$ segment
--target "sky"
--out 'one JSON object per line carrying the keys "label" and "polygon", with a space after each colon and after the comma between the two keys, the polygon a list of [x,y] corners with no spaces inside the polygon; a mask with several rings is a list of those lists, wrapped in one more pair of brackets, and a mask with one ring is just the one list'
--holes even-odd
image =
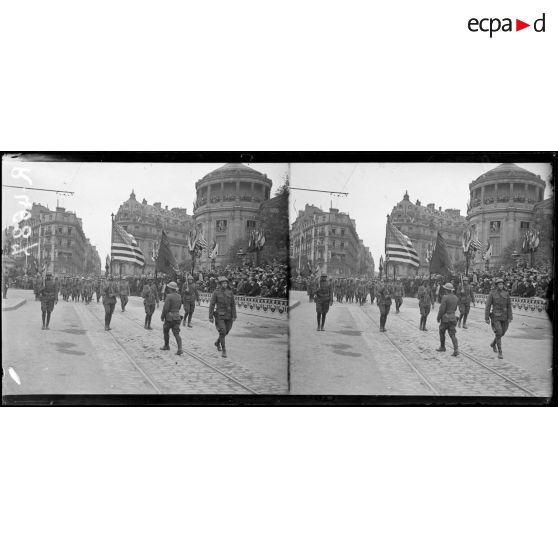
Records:
{"label": "sky", "polygon": [[[290,204],[290,223],[294,222],[299,211],[303,210],[306,204],[314,205],[326,211],[332,206],[350,215],[356,222],[357,234],[370,249],[376,265],[384,249],[386,217],[408,190],[411,203],[415,203],[418,198],[423,206],[433,202],[437,209],[461,209],[461,215],[466,215],[466,205],[469,198],[469,184],[481,175],[499,165],[492,163],[377,163],[317,163],[291,165],[290,187],[347,192],[348,196],[339,196],[323,193],[302,191],[291,189]],[[545,199],[551,195],[550,184],[551,166],[546,164],[516,162],[522,167],[541,176],[546,181]]]}
{"label": "sky", "polygon": [[[146,198],[149,204],[159,201],[163,207],[185,207],[191,216],[195,199],[195,182],[224,163],[76,163],[54,162],[18,162],[4,157],[2,164],[2,229],[11,224],[14,216],[22,207],[14,196],[22,194],[22,190],[7,188],[3,185],[30,186],[24,178],[13,178],[11,173],[15,166],[27,169],[24,174],[32,180],[32,187],[75,191],[73,196],[59,196],[54,192],[24,191],[30,202],[40,203],[53,209],[58,205],[75,212],[83,221],[84,233],[97,248],[102,262],[110,251],[111,213],[116,213],[120,205],[127,200],[133,188],[139,202]],[[283,183],[288,169],[287,164],[249,164],[248,166],[265,174],[272,180],[272,196]]]}

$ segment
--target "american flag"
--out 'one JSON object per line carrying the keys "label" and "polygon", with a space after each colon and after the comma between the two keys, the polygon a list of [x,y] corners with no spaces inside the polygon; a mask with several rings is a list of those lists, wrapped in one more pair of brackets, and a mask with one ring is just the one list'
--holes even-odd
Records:
{"label": "american flag", "polygon": [[386,246],[385,244],[386,261],[406,263],[418,268],[420,264],[418,254],[409,238],[400,231],[388,221],[386,227]]}
{"label": "american flag", "polygon": [[203,250],[207,250],[208,247],[207,242],[203,236],[202,232],[200,231],[199,230],[196,236],[196,247],[198,247]]}
{"label": "american flag", "polygon": [[137,264],[143,266],[145,265],[145,258],[137,242],[133,236],[124,229],[121,225],[114,223],[111,248],[111,256],[114,261],[123,261]]}

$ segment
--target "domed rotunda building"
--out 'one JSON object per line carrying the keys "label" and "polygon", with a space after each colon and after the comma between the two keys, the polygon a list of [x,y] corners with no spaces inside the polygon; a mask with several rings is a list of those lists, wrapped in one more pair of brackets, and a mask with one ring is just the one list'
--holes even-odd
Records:
{"label": "domed rotunda building", "polygon": [[[211,172],[196,182],[196,201],[194,205],[194,213],[196,228],[201,229],[210,249],[216,240],[218,246],[218,254],[215,262],[217,266],[235,262],[237,257],[236,250],[240,243],[246,251],[251,230],[258,229],[260,205],[270,199],[272,182],[267,176],[243,164],[226,164]],[[204,251],[200,263],[204,266],[209,267],[208,253]]]}
{"label": "domed rotunda building", "polygon": [[[515,164],[504,163],[480,176],[469,185],[470,195],[467,214],[467,221],[476,232],[478,239],[486,245],[489,241],[492,246],[492,257],[490,261],[490,268],[500,268],[503,250],[514,241],[521,241],[524,235],[533,225],[535,218],[535,206],[543,201],[546,184],[541,177]],[[479,254],[475,260],[474,267],[484,266]]]}

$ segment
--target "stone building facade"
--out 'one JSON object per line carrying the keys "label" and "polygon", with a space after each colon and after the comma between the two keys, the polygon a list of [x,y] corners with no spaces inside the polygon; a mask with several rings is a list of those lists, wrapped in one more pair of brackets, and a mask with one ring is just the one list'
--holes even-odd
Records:
{"label": "stone building facade", "polygon": [[19,223],[19,227],[30,226],[32,233],[28,240],[29,253],[38,263],[41,268],[44,263],[47,270],[57,276],[69,275],[74,276],[101,275],[101,260],[96,248],[84,234],[82,220],[73,212],[67,211],[62,207],[51,210],[44,206],[34,203],[30,209],[31,217]]}
{"label": "stone building facade", "polygon": [[[515,164],[504,163],[480,176],[469,185],[469,199],[467,215],[467,222],[476,233],[479,240],[485,244],[489,242],[492,246],[492,257],[490,261],[490,268],[500,268],[503,252],[512,242],[520,241],[527,230],[534,226],[535,208],[544,201],[545,181],[539,176]],[[474,268],[484,268],[485,263],[478,255],[473,264]]]}
{"label": "stone building facade", "polygon": [[[264,174],[242,164],[225,164],[202,178],[196,182],[196,200],[194,206],[195,225],[202,233],[210,248],[216,240],[219,247],[215,262],[216,266],[225,265],[237,261],[237,251],[241,250],[245,253],[251,232],[260,226],[260,209],[263,202],[270,200],[272,181]],[[200,261],[201,266],[209,268],[211,263],[205,250]]]}
{"label": "stone building facade", "polygon": [[411,202],[407,191],[402,199],[392,210],[390,217],[392,224],[404,234],[408,236],[417,252],[420,260],[420,266],[418,270],[412,266],[404,264],[397,264],[396,275],[403,277],[409,277],[417,275],[429,275],[429,263],[427,257],[427,251],[430,245],[434,246],[439,231],[446,241],[449,255],[455,265],[465,259],[462,247],[462,237],[465,226],[466,217],[461,215],[460,209],[450,209],[442,210],[442,207],[435,208],[435,203],[424,205],[417,199],[415,203]]}
{"label": "stone building facade", "polygon": [[318,266],[321,273],[326,273],[332,277],[343,277],[360,275],[373,277],[374,271],[374,261],[369,250],[358,236],[356,229],[356,222],[347,214],[333,208],[326,212],[315,206],[306,204],[305,209],[300,211],[290,230],[290,248],[291,260],[300,271],[307,269],[307,263],[314,271]]}
{"label": "stone building facade", "polygon": [[142,274],[153,275],[155,271],[155,263],[153,257],[153,249],[160,241],[163,229],[169,240],[173,254],[178,264],[185,263],[190,260],[188,245],[189,234],[193,226],[193,217],[187,213],[185,208],[176,207],[171,209],[167,206],[162,207],[161,202],[156,202],[151,206],[144,197],[141,203],[136,199],[135,193],[132,189],[129,199],[120,206],[114,218],[117,223],[134,236],[145,258],[145,269],[133,263],[114,261],[112,273],[119,274],[121,269],[123,275],[137,275]]}

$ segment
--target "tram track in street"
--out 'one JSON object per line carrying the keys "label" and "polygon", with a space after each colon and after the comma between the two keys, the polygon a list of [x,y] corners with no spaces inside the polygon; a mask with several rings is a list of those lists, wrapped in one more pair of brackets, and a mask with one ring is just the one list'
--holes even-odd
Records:
{"label": "tram track in street", "polygon": [[[183,353],[194,359],[202,364],[213,372],[219,375],[225,383],[231,383],[238,387],[242,388],[244,391],[253,395],[257,395],[260,393],[239,380],[233,376],[221,370],[203,358],[183,346]],[[128,322],[133,324],[138,328],[145,330],[141,322],[133,317],[125,313],[120,313],[119,316],[125,318]],[[109,332],[115,341],[126,354],[129,359],[134,359],[110,330]],[[133,360],[133,364],[142,372],[142,375],[149,377],[149,374],[144,370]],[[102,320],[91,311],[91,314],[102,324]],[[151,384],[155,386],[154,382],[150,381]],[[165,393],[159,390],[158,393]]]}
{"label": "tram track in street", "polygon": [[[479,359],[461,348],[459,349],[460,355],[462,355],[470,361],[476,364],[479,369],[485,374],[488,372],[504,381],[515,390],[520,390],[522,396],[539,397],[536,393],[522,385],[496,369],[484,363]],[[399,314],[396,319],[405,324],[410,328],[416,329],[416,324],[408,319]],[[402,353],[401,349],[397,346],[389,336],[390,335],[384,333],[384,334],[392,345],[396,347],[399,353]],[[361,307],[365,315],[379,327],[379,323],[375,321],[365,309]],[[421,376],[428,377],[423,371]],[[429,383],[435,383],[431,378]],[[438,393],[438,395],[445,395],[442,393]],[[412,363],[410,367],[414,367]],[[394,320],[395,316],[391,319]]]}

